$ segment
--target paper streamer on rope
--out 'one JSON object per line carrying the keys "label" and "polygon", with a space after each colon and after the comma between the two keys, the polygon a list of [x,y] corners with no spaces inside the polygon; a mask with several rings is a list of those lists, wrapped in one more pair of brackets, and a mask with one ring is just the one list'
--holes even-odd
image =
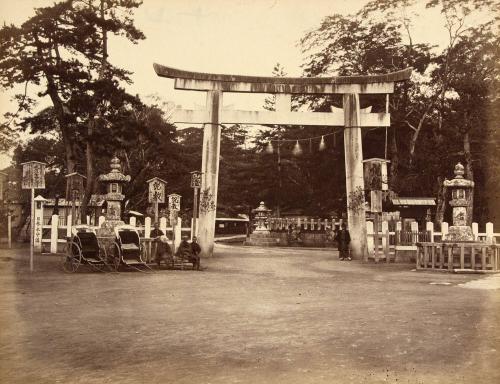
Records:
{"label": "paper streamer on rope", "polygon": [[296,143],[292,151],[292,154],[295,156],[300,156],[303,152],[298,140],[296,140]]}
{"label": "paper streamer on rope", "polygon": [[273,154],[274,152],[274,148],[271,141],[269,141],[266,147],[265,151],[269,154]]}
{"label": "paper streamer on rope", "polygon": [[300,143],[302,141],[309,141],[309,149],[310,153],[313,153],[313,141],[317,139],[320,140],[318,150],[323,152],[326,148],[325,136],[333,136],[333,148],[336,148],[336,131],[333,132],[317,136],[307,138],[295,139],[285,139],[269,140],[264,148],[264,152],[269,154],[273,154],[275,150],[272,142],[274,141],[278,143],[278,154],[280,147],[280,142],[291,142],[295,141],[294,147],[291,153],[296,156],[303,154],[303,149]]}
{"label": "paper streamer on rope", "polygon": [[324,136],[322,136],[321,139],[319,146],[319,151],[321,151],[325,150],[326,146],[324,138]]}

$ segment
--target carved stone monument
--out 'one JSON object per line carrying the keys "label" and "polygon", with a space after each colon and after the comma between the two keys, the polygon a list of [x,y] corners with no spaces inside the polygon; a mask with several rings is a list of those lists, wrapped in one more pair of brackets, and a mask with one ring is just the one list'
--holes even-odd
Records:
{"label": "carved stone monument", "polygon": [[474,239],[471,227],[467,225],[467,209],[469,196],[474,186],[474,182],[463,177],[464,173],[464,166],[459,162],[454,169],[455,178],[451,180],[445,180],[443,185],[450,189],[451,189],[452,197],[450,201],[450,206],[453,207],[453,225],[449,227],[449,232],[444,241],[473,241]]}

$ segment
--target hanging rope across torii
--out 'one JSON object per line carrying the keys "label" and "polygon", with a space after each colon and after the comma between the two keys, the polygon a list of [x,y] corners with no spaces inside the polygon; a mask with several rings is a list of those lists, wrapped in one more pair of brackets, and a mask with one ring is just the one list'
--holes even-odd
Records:
{"label": "hanging rope across torii", "polygon": [[[390,127],[390,113],[362,113],[359,101],[359,94],[393,94],[395,82],[409,80],[411,73],[411,68],[389,74],[364,76],[347,76],[312,78],[270,77],[248,76],[194,72],[154,64],[154,68],[158,76],[175,79],[174,89],[201,91],[207,92],[206,108],[201,110],[175,109],[171,118],[173,123],[204,124],[203,152],[202,157],[202,194],[212,200],[205,206],[216,207],[219,164],[220,140],[220,124],[290,125],[323,126],[343,126],[346,170],[346,182],[348,221],[352,239],[352,246],[355,257],[367,258],[365,213],[363,201],[355,206],[349,203],[350,196],[364,190],[361,127]],[[253,111],[223,110],[222,105],[223,92],[254,93],[270,93],[276,95],[275,111]],[[303,112],[291,111],[291,97],[298,94],[343,94],[343,110],[329,112]],[[198,237],[203,256],[212,256],[213,250],[216,212],[216,208],[200,212]]]}

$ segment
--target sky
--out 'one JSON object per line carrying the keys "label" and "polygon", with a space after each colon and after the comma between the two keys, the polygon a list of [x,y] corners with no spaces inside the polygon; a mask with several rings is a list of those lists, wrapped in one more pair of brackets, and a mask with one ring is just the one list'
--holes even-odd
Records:
{"label": "sky", "polygon": [[[109,43],[110,62],[133,72],[133,85],[128,87],[130,92],[145,98],[149,95],[159,95],[162,100],[171,102],[184,108],[195,108],[205,104],[203,92],[179,91],[173,90],[173,80],[158,77],[153,70],[153,62],[183,69],[205,72],[269,76],[276,63],[280,62],[289,76],[300,76],[303,56],[297,43],[307,31],[318,27],[324,17],[335,13],[350,14],[359,10],[368,0],[150,0],[145,0],[135,13],[135,25],[145,33],[146,39],[134,45],[121,38],[112,38]],[[53,5],[54,0],[22,0],[10,1],[0,0],[0,22],[19,25],[34,14],[33,8]],[[446,34],[438,21],[439,15],[431,12],[426,20],[414,26],[415,42],[430,41],[443,46],[446,42]],[[230,94],[224,100],[224,104],[239,109],[259,109],[263,103],[263,95]],[[0,114],[15,110],[15,106],[10,100],[12,93],[4,92],[0,94]],[[0,158],[0,169],[7,165],[8,158],[4,156]],[[47,101],[39,106],[48,106]]]}
{"label": "sky", "polygon": [[[133,79],[134,83],[129,90],[142,96],[157,94],[167,101],[189,108],[204,104],[204,95],[197,92],[173,91],[173,80],[157,77],[152,66],[154,62],[183,69],[205,72],[258,75],[269,75],[277,62],[283,65],[289,76],[299,76],[302,56],[297,43],[306,31],[318,25],[323,17],[330,14],[356,12],[367,0],[313,0],[314,6],[309,2],[296,0],[146,0],[135,12],[135,22],[137,27],[145,33],[146,39],[134,45],[122,38],[111,38],[109,45],[110,62],[134,72]],[[13,2],[0,1],[0,21],[18,25],[32,15],[34,7],[51,5],[53,0],[18,0]],[[0,100],[0,112],[4,112],[9,103],[3,96]],[[243,97],[243,102],[253,104],[250,97]],[[252,96],[262,105],[262,96]],[[228,100],[232,105],[234,100]]]}

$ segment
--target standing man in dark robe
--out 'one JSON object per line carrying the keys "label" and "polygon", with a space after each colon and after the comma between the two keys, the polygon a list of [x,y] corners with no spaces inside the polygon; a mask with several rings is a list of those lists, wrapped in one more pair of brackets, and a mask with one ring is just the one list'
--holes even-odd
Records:
{"label": "standing man in dark robe", "polygon": [[200,270],[200,257],[199,255],[201,251],[201,247],[200,246],[197,242],[197,238],[198,237],[194,236],[191,243],[191,247],[192,253],[194,260],[196,263],[196,269]]}
{"label": "standing man in dark robe", "polygon": [[159,226],[158,222],[154,222],[154,229],[150,232],[150,237],[153,241],[153,246],[152,255],[155,260],[158,258],[158,254],[159,250],[158,249],[158,245],[160,241],[160,237],[165,235],[165,234],[160,228],[159,230]]}
{"label": "standing man in dark robe", "polygon": [[338,244],[339,256],[340,260],[348,260],[350,261],[351,259],[349,251],[349,245],[351,240],[349,231],[346,228],[346,224],[342,223],[340,231],[338,231],[336,236],[335,239],[336,240]]}

